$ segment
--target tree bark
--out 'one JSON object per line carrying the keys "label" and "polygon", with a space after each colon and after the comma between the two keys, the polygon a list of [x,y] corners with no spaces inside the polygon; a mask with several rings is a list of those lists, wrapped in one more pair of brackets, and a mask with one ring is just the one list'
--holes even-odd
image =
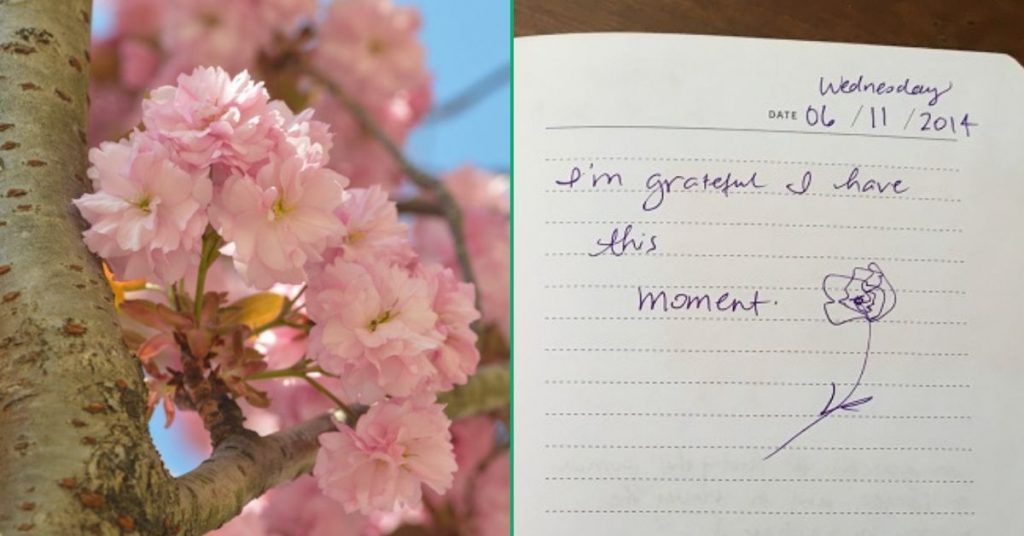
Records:
{"label": "tree bark", "polygon": [[170,479],[146,431],[144,386],[137,362],[122,343],[110,292],[97,262],[79,239],[83,224],[69,202],[86,189],[86,123],[91,2],[87,0],[0,0],[0,153],[0,263],[6,267],[0,279],[0,511],[0,533],[77,534],[118,534],[123,529],[158,534],[150,501],[170,500],[169,490],[153,484]]}
{"label": "tree bark", "polygon": [[91,2],[87,0],[0,0],[0,534],[203,534],[235,516],[246,502],[273,486],[310,471],[317,448],[317,435],[334,427],[325,416],[292,430],[262,438],[243,432],[225,439],[208,462],[178,480],[168,474],[148,434],[145,404],[146,392],[139,363],[123,343],[112,297],[98,263],[80,240],[83,223],[69,202],[87,189],[86,132]]}
{"label": "tree bark", "polygon": [[311,471],[319,448],[318,437],[321,433],[336,429],[329,416],[323,415],[291,429],[260,438],[242,434],[231,437],[217,447],[211,457],[196,469],[178,479],[178,490],[182,507],[181,516],[196,526],[211,528],[219,526],[239,513],[245,504],[277,484],[290,481]]}

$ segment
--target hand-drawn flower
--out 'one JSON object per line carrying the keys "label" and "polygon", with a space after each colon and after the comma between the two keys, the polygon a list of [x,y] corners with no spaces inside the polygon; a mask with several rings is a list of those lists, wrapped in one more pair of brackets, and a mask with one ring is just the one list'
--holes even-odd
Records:
{"label": "hand-drawn flower", "polygon": [[876,322],[890,313],[896,305],[896,295],[893,287],[876,263],[872,262],[866,267],[855,267],[851,275],[830,274],[825,277],[822,286],[824,292],[828,300],[824,305],[824,312],[829,322],[834,325],[838,325],[857,320],[865,320],[869,322]]}

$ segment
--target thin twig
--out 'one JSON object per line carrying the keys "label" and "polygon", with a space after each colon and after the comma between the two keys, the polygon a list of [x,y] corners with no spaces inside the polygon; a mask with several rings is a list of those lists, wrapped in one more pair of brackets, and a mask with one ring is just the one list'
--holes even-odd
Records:
{"label": "thin twig", "polygon": [[286,306],[283,306],[283,310],[288,310],[289,312],[294,305],[306,291],[309,285],[304,283],[294,297],[290,298],[286,298],[285,302]]}
{"label": "thin twig", "polygon": [[435,107],[427,116],[424,121],[425,125],[433,124],[458,115],[474,106],[495,91],[507,85],[510,77],[510,64],[505,63],[472,83],[451,99]]}
{"label": "thin twig", "polygon": [[342,401],[338,398],[325,387],[307,374],[304,374],[300,376],[324,396],[328,398],[340,409],[347,415],[354,415],[353,411]]}
{"label": "thin twig", "polygon": [[[311,66],[306,65],[305,72],[310,78],[322,86],[340,103],[349,111],[360,126],[370,135],[380,143],[415,185],[435,196],[443,216],[447,221],[452,235],[458,262],[464,279],[475,286],[476,282],[466,244],[461,210],[451,194],[439,180],[414,165],[368,113],[343,87]],[[476,307],[480,310],[480,292],[477,288],[476,297]]]}
{"label": "thin twig", "polygon": [[339,376],[323,371],[319,366],[305,368],[309,361],[303,360],[297,364],[287,368],[261,372],[250,375],[246,379],[250,381],[268,380],[293,377],[302,379],[324,396],[332,401],[338,409],[340,409],[347,415],[354,415],[353,410],[346,404],[327,389],[324,385],[317,381],[308,374],[312,373],[321,374],[334,378]]}
{"label": "thin twig", "polygon": [[299,367],[289,367],[289,368],[270,370],[266,370],[248,375],[245,379],[248,381],[254,381],[287,378],[293,377],[297,378],[303,375],[306,369]]}
{"label": "thin twig", "polygon": [[441,206],[434,202],[422,199],[410,199],[395,202],[399,213],[405,213],[423,215],[429,215],[443,217],[444,212]]}

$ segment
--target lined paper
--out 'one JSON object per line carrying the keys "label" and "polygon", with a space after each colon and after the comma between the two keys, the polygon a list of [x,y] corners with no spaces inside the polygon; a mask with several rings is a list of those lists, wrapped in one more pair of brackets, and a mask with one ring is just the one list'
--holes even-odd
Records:
{"label": "lined paper", "polygon": [[1024,199],[1024,78],[1020,66],[1006,55],[734,38],[627,34],[591,34],[515,40],[514,327],[514,517],[516,534],[869,535],[983,535],[1024,533],[1024,432],[1024,353],[1020,351],[1024,292],[1021,203]]}

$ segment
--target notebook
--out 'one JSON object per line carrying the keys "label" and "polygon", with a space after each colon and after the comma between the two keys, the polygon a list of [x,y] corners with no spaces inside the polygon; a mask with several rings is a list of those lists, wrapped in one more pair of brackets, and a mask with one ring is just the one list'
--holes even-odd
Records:
{"label": "notebook", "polygon": [[516,534],[831,535],[1024,535],[1024,314],[1024,71],[1011,57],[999,54],[739,38],[642,34],[584,34],[519,38],[514,44],[514,525]]}

